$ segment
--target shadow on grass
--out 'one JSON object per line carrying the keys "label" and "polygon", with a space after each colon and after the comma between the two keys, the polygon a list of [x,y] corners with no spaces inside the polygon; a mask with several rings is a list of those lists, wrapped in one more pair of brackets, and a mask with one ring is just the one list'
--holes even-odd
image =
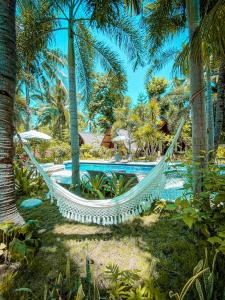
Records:
{"label": "shadow on grass", "polygon": [[[67,257],[70,256],[72,260],[72,276],[78,273],[83,277],[85,274],[85,259],[87,255],[94,261],[94,272],[97,279],[102,277],[106,265],[110,262],[118,264],[121,269],[140,269],[143,276],[147,276],[151,259],[157,260],[157,281],[162,292],[172,290],[179,291],[183,285],[192,274],[194,267],[199,259],[199,246],[197,238],[182,223],[166,218],[160,218],[154,214],[147,216],[137,218],[132,221],[116,226],[107,227],[92,225],[84,225],[69,221],[61,216],[56,206],[45,200],[42,206],[28,210],[19,208],[22,215],[26,221],[30,219],[35,219],[39,221],[40,228],[44,231],[41,235],[42,237],[42,247],[31,265],[24,269],[19,270],[13,284],[13,289],[21,287],[27,287],[33,290],[36,296],[42,298],[44,286],[50,277],[54,277],[60,272],[65,272]],[[20,299],[14,294],[10,293],[9,299]]]}

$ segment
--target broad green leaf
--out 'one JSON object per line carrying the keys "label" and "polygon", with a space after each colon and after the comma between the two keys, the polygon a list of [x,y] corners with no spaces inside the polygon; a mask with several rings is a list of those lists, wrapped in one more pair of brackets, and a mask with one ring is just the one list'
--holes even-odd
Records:
{"label": "broad green leaf", "polygon": [[222,239],[217,236],[213,236],[213,237],[208,238],[208,241],[213,244],[217,243],[221,244],[222,243]]}
{"label": "broad green leaf", "polygon": [[183,218],[183,220],[188,227],[191,228],[192,228],[193,223],[194,225],[195,219],[195,218],[190,215],[184,215]]}

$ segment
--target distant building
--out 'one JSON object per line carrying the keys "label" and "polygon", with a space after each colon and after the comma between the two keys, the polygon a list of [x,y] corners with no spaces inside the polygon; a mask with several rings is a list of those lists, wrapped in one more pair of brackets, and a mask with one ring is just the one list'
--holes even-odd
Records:
{"label": "distant building", "polygon": [[103,146],[107,148],[113,148],[114,146],[114,145],[111,140],[111,135],[110,131],[103,135],[102,133],[102,135],[94,133],[79,132],[80,144],[80,146],[84,144],[88,144],[94,146],[92,147],[98,148],[101,146]]}

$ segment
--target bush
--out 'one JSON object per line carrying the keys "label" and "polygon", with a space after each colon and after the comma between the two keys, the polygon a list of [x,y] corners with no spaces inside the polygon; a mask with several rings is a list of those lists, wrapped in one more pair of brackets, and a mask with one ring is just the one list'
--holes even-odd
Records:
{"label": "bush", "polygon": [[19,163],[15,163],[14,168],[15,180],[16,194],[18,197],[23,196],[27,196],[27,197],[35,195],[46,192],[46,186],[41,176],[37,174],[38,173],[34,170],[26,168],[25,166]]}
{"label": "bush", "polygon": [[225,161],[225,146],[219,146],[216,154],[216,158],[219,160],[222,160],[222,162]]}
{"label": "bush", "polygon": [[83,159],[108,159],[112,158],[112,157],[114,153],[114,149],[109,149],[103,146],[101,146],[98,148],[97,148],[90,144],[83,144],[80,148],[80,158]]}
{"label": "bush", "polygon": [[83,159],[93,159],[94,157],[93,153],[95,150],[95,148],[90,144],[83,144],[82,146],[81,144],[80,151],[80,158]]}

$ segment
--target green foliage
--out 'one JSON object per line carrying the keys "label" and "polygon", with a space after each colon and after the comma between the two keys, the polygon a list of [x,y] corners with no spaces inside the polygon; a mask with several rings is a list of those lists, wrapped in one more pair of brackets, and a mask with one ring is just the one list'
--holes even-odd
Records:
{"label": "green foliage", "polygon": [[225,147],[223,146],[219,146],[217,151],[216,154],[216,158],[219,162],[224,163],[225,161]]}
{"label": "green foliage", "polygon": [[[40,299],[47,300],[53,300],[51,299],[60,300],[64,299],[71,300],[85,300],[83,299],[92,300],[100,300],[98,289],[94,283],[90,278],[93,277],[92,273],[90,269],[89,270],[90,266],[88,262],[87,265],[86,270],[87,276],[84,285],[86,286],[85,293],[87,289],[87,298],[85,295],[81,281],[80,275],[76,275],[74,279],[71,275],[71,266],[70,259],[68,257],[65,270],[62,274],[60,271],[55,278],[49,278],[46,284],[43,289],[43,297]],[[25,299],[38,299],[31,289],[24,287],[20,288],[14,289],[14,293],[28,297]],[[89,261],[87,257],[87,262]]]}
{"label": "green foliage", "polygon": [[56,80],[56,84],[43,92],[41,91],[37,94],[33,96],[36,101],[41,101],[38,112],[38,120],[39,126],[44,126],[48,125],[50,131],[52,136],[57,139],[63,140],[63,130],[69,130],[69,121],[68,98],[68,93],[64,85],[61,80]]}
{"label": "green foliage", "polygon": [[16,261],[22,262],[31,263],[40,246],[40,240],[37,234],[37,222],[32,220],[31,220],[22,226],[17,226],[12,223],[4,223],[0,224],[0,258],[3,257],[5,262]]}
{"label": "green foliage", "polygon": [[[191,228],[193,227],[199,230],[210,243],[218,247],[218,250],[225,254],[225,185],[225,179],[224,168],[216,165],[211,165],[205,170],[204,179],[204,185],[205,189],[204,192],[199,193],[196,197],[191,197],[189,201],[186,197],[180,198],[175,201],[176,209],[179,214],[176,218],[182,218],[185,223]],[[188,175],[189,177],[189,183],[185,184],[186,189],[189,189],[189,194],[192,181],[192,176],[189,169]]]}
{"label": "green foliage", "polygon": [[195,286],[198,293],[199,297],[200,300],[209,300],[214,299],[213,291],[214,291],[215,271],[215,266],[217,255],[217,251],[215,254],[212,262],[212,266],[210,270],[208,263],[208,251],[206,247],[205,250],[205,259],[200,261],[198,265],[194,268],[193,275],[196,275],[197,271],[198,273],[201,268],[207,270],[207,271],[203,273],[203,277],[200,281],[200,279],[196,279]]}
{"label": "green foliage", "polygon": [[83,176],[81,182],[81,189],[84,194],[85,195],[89,198],[98,199],[104,199],[106,194],[107,184],[107,177],[104,175],[99,175],[91,176],[85,175],[87,176]]}
{"label": "green foliage", "polygon": [[120,174],[119,175],[112,173],[112,176],[109,181],[108,186],[108,187],[110,191],[111,197],[115,197],[120,195],[126,192],[131,189],[135,184],[136,186],[137,180],[136,182],[137,178],[136,177],[132,177],[129,179],[126,178],[126,175]]}
{"label": "green foliage", "polygon": [[146,89],[148,93],[149,99],[152,99],[154,97],[158,99],[159,99],[161,95],[165,92],[168,85],[168,81],[164,78],[161,78],[153,77],[151,81],[147,84],[146,85]]}
{"label": "green foliage", "polygon": [[18,197],[21,196],[26,197],[36,195],[41,193],[45,193],[47,191],[46,186],[41,176],[37,174],[36,170],[31,169],[31,166],[29,166],[29,169],[22,164],[20,163],[16,163],[14,164],[15,184],[16,190],[16,194]]}
{"label": "green foliage", "polygon": [[193,275],[186,283],[182,289],[180,293],[175,293],[171,291],[170,290],[169,296],[170,294],[170,298],[174,298],[178,300],[182,300],[185,299],[188,294],[189,290],[191,289],[194,284],[198,294],[199,300],[208,300],[215,299],[213,295],[214,289],[215,268],[215,264],[217,256],[217,252],[214,256],[212,264],[212,269],[210,270],[208,263],[208,251],[206,247],[205,250],[205,259],[200,260],[193,270]]}
{"label": "green foliage", "polygon": [[170,291],[169,295],[171,299],[174,298],[177,300],[184,300],[187,295],[187,294],[191,288],[194,283],[197,282],[198,278],[203,275],[207,270],[208,272],[208,268],[202,270],[203,264],[201,260],[195,268],[194,273],[194,274],[187,282],[182,289],[180,293],[175,293],[171,291]]}
{"label": "green foliage", "polygon": [[81,144],[80,151],[80,158],[83,159],[90,159],[94,157],[93,153],[94,149],[94,146],[90,144],[83,144],[82,146]]}
{"label": "green foliage", "polygon": [[155,278],[154,280],[155,272],[155,263],[156,262],[152,261],[150,268],[149,278],[143,279],[141,284],[141,278],[138,270],[125,270],[121,271],[118,266],[119,265],[109,264],[106,268],[106,277],[109,281],[109,287],[108,291],[110,300],[126,299],[133,300],[140,300],[144,299],[155,300],[162,300],[166,297],[158,291],[160,290],[155,286]]}
{"label": "green foliage", "polygon": [[[71,148],[69,144],[65,142],[57,140],[52,140],[54,141],[51,141],[46,153],[47,159],[47,161],[57,163],[62,163],[63,161],[71,159]],[[42,157],[41,159],[40,157],[40,161],[43,161]],[[44,160],[45,162],[45,159]]]}
{"label": "green foliage", "polygon": [[137,182],[137,181],[136,177],[127,178],[126,175],[120,174],[119,175],[112,173],[111,178],[110,176],[102,175],[87,175],[82,177],[81,182],[81,190],[84,196],[90,199],[99,199],[112,198],[120,195],[126,192],[132,188]]}
{"label": "green foliage", "polygon": [[93,86],[93,92],[91,100],[88,105],[89,114],[92,116],[92,119],[97,118],[97,122],[102,130],[106,132],[113,123],[115,119],[114,109],[122,106],[124,102],[124,96],[126,89],[126,78],[122,74],[118,74],[115,76],[114,72],[110,72],[105,75],[96,74],[94,79]]}

